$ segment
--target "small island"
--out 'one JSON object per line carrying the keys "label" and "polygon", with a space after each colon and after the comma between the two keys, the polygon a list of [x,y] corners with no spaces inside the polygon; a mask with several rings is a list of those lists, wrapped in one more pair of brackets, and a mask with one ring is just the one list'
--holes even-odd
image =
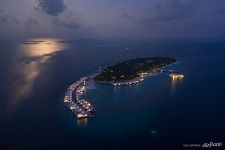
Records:
{"label": "small island", "polygon": [[156,72],[156,70],[171,64],[177,61],[173,58],[169,57],[148,57],[146,58],[140,58],[132,59],[113,65],[106,68],[101,71],[101,73],[94,78],[96,82],[110,83],[111,84],[116,85],[122,83],[135,83],[141,81],[141,79],[139,78],[143,77],[143,75]]}
{"label": "small island", "polygon": [[[111,84],[115,86],[126,85],[136,84],[144,80],[143,78],[144,76],[155,72],[159,69],[162,74],[163,70],[163,67],[171,64],[177,61],[173,58],[169,57],[149,57],[147,58],[138,58],[125,61],[106,68],[105,68],[96,74],[94,74],[92,78],[92,76],[83,77],[79,80],[72,84],[68,89],[65,95],[64,100],[65,105],[69,108],[78,119],[94,117],[94,115],[96,111],[95,107],[92,106],[91,103],[86,100],[84,92],[87,90],[87,82],[94,79],[97,82],[107,83]],[[180,74],[174,73],[174,71],[169,70],[163,71],[170,73],[170,77],[174,78],[173,79],[173,80],[178,79],[182,79],[184,76]]]}

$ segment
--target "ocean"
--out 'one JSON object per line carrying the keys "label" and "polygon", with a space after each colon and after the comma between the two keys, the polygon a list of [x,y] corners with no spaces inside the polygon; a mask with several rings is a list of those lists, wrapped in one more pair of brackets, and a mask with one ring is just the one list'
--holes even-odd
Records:
{"label": "ocean", "polygon": [[[78,150],[97,149],[131,149],[174,149],[184,149],[184,144],[201,144],[212,142],[224,142],[225,128],[225,89],[225,58],[225,42],[195,40],[191,41],[157,41],[145,40],[141,41],[129,40],[71,40],[47,38],[41,38],[16,41],[0,41],[0,146],[0,150],[47,149],[74,149]],[[116,87],[107,84],[91,83],[90,87],[85,94],[87,98],[97,110],[95,118],[80,120],[76,119],[63,103],[64,94],[68,87],[82,77],[96,70],[99,66],[106,67],[125,60],[140,57],[153,57],[156,56],[174,57],[179,62],[168,68],[181,72],[184,76],[183,80],[174,81],[167,75],[156,74],[145,78],[145,81],[137,85]]]}

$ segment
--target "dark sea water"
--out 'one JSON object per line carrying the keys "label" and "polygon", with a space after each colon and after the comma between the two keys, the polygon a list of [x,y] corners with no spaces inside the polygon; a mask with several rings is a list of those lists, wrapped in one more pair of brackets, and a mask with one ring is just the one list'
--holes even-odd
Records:
{"label": "dark sea water", "polygon": [[[206,142],[225,142],[225,42],[183,41],[173,42],[109,40],[84,40],[64,41],[60,39],[33,39],[19,42],[0,41],[0,150],[21,150],[26,149],[30,150],[55,149],[65,150],[70,149],[80,150],[93,149],[116,150],[123,149],[156,149],[165,149],[169,150],[184,149],[183,144],[202,144]],[[109,85],[92,83],[86,94],[87,98],[97,109],[96,117],[88,120],[77,120],[65,106],[63,102],[64,93],[70,84],[101,66],[106,66],[132,58],[149,56],[170,56],[178,60],[177,64],[170,66],[170,68],[181,72],[186,76],[181,81],[174,81],[166,75],[155,75],[147,78],[139,85],[115,88]]]}

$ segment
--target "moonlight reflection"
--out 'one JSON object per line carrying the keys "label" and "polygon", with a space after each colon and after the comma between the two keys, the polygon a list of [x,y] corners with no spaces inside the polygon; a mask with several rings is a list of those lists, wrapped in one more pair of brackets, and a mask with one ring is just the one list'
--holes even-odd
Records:
{"label": "moonlight reflection", "polygon": [[21,83],[17,85],[15,92],[17,95],[17,99],[21,99],[28,95],[32,89],[35,79],[40,75],[41,71],[41,66],[46,63],[52,57],[55,52],[61,51],[65,49],[65,45],[62,43],[58,43],[59,39],[51,39],[46,38],[42,39],[32,39],[28,41],[27,41],[23,44],[19,45],[20,51],[23,58],[23,59],[20,70],[16,71],[22,78]]}
{"label": "moonlight reflection", "polygon": [[65,47],[63,43],[58,43],[59,39],[50,39],[47,38],[43,39],[33,39],[26,42],[22,45],[23,51],[26,56],[31,57],[42,57],[56,52],[59,51],[63,50]]}

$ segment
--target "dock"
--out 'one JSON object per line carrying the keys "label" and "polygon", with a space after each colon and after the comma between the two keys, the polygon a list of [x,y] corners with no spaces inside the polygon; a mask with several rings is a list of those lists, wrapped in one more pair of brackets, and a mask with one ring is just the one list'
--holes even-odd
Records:
{"label": "dock", "polygon": [[94,117],[94,113],[96,112],[95,108],[85,99],[84,94],[84,93],[86,89],[86,82],[88,78],[86,77],[82,77],[81,79],[71,85],[66,92],[64,99],[64,102],[66,106],[67,106],[69,110],[73,112],[73,113],[78,119],[85,118]]}

